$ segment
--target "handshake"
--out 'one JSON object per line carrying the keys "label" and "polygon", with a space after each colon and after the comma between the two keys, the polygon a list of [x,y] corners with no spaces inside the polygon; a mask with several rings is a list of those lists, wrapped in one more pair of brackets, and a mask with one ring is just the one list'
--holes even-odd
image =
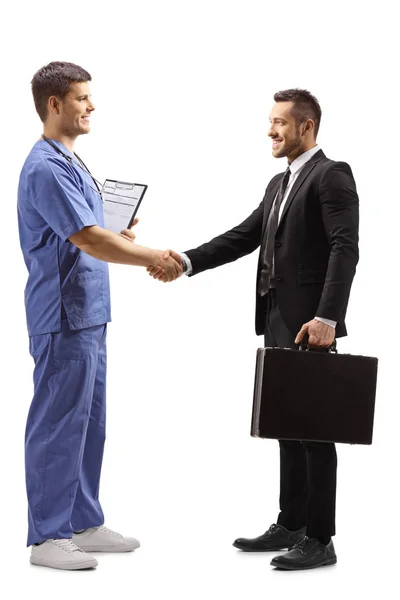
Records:
{"label": "handshake", "polygon": [[155,279],[164,282],[170,282],[175,280],[181,276],[183,272],[182,258],[179,254],[169,249],[165,251],[154,250],[154,255],[155,259],[154,264],[147,266],[147,273]]}
{"label": "handshake", "polygon": [[[164,282],[170,282],[175,280],[181,276],[183,272],[182,260],[179,254],[169,249],[165,251],[146,249],[149,253],[149,262],[152,262],[147,266],[147,270],[150,276],[157,280]],[[132,228],[138,223],[139,219],[135,218],[133,223],[131,229],[126,229],[120,232],[120,236],[133,243],[134,243],[136,236]]]}

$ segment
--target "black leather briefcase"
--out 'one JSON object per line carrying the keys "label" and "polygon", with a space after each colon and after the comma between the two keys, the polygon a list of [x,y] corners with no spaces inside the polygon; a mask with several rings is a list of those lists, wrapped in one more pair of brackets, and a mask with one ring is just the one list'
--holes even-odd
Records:
{"label": "black leather briefcase", "polygon": [[274,348],[259,348],[257,354],[251,433],[253,437],[280,439],[347,443],[354,444],[372,444],[378,358],[346,354],[337,354],[334,346],[331,352],[321,352]]}

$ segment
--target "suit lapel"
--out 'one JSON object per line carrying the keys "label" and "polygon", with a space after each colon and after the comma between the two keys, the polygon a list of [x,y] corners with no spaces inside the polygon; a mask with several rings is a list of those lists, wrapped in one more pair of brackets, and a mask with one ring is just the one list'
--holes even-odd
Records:
{"label": "suit lapel", "polygon": [[263,222],[262,231],[262,235],[261,239],[264,239],[265,228],[267,224],[270,211],[276,196],[278,190],[281,183],[282,177],[276,183],[268,192],[265,197],[264,206]]}
{"label": "suit lapel", "polygon": [[287,199],[279,222],[278,228],[279,228],[297,193],[318,162],[325,157],[324,153],[320,149],[304,166],[301,171],[296,180],[290,191],[289,195]]}

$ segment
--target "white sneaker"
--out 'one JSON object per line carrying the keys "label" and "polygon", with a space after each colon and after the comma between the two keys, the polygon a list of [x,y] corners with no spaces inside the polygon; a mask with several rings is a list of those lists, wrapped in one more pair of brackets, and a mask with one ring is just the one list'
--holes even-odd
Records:
{"label": "white sneaker", "polygon": [[99,564],[95,558],[87,554],[78,547],[69,539],[49,539],[39,545],[31,547],[31,553],[30,562],[33,564],[58,569],[73,570],[91,568],[95,567]]}
{"label": "white sneaker", "polygon": [[72,540],[80,548],[86,552],[126,552],[133,551],[141,546],[140,545],[139,541],[134,538],[129,537],[125,537],[118,533],[111,530],[104,526],[90,528],[83,532],[78,534],[73,534]]}

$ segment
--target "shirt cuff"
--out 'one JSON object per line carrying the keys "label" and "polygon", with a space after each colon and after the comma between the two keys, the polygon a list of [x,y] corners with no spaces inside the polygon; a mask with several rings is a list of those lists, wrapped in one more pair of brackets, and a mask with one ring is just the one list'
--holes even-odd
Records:
{"label": "shirt cuff", "polygon": [[321,322],[334,328],[336,327],[337,322],[332,320],[327,319],[318,317],[315,317],[315,320],[317,320]]}
{"label": "shirt cuff", "polygon": [[183,271],[186,276],[187,276],[191,275],[193,271],[192,264],[189,258],[185,253],[181,253],[181,257],[183,266]]}

